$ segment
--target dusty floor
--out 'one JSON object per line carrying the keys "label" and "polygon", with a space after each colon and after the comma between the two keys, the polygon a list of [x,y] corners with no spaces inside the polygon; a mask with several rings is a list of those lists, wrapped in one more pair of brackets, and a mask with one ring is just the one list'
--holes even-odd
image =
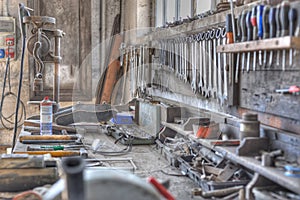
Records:
{"label": "dusty floor", "polygon": [[[181,200],[198,199],[202,199],[201,197],[192,195],[192,190],[195,188],[199,188],[197,184],[187,177],[181,174],[180,170],[174,167],[170,166],[169,162],[162,156],[156,147],[156,145],[133,145],[131,151],[123,155],[117,156],[110,156],[99,153],[89,150],[89,159],[108,159],[131,158],[133,162],[136,166],[136,170],[132,170],[133,168],[129,161],[109,162],[103,161],[103,166],[117,168],[122,167],[128,168],[129,173],[131,173],[145,181],[148,177],[152,176],[161,182],[169,182],[169,191],[176,199]],[[93,143],[97,138],[100,142],[100,146],[96,151],[118,151],[124,149],[126,146],[122,144],[115,144],[115,139],[112,137],[98,131],[89,131],[81,135],[84,137],[83,141],[88,147],[92,148]],[[5,195],[0,193],[0,199],[8,199],[6,197],[11,196],[11,194]],[[20,147],[21,143],[17,143],[16,149]]]}

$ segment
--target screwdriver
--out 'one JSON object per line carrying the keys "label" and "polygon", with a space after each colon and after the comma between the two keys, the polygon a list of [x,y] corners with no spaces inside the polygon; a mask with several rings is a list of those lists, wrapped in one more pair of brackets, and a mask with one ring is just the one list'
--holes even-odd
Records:
{"label": "screwdriver", "polygon": [[[281,4],[280,16],[281,26],[281,36],[287,36],[289,33],[289,29],[288,14],[290,7],[290,5],[288,1],[283,1]],[[285,49],[281,52],[283,53],[282,58],[282,70],[285,71],[286,59],[286,51]]]}
{"label": "screwdriver", "polygon": [[[245,42],[247,40],[246,31],[246,15],[248,11],[247,10],[243,10],[242,13],[240,24],[241,30],[241,42]],[[245,60],[245,52],[243,52],[242,55],[242,72],[244,72]]]}
{"label": "screwdriver", "polygon": [[[269,38],[269,19],[268,21],[269,16],[270,6],[266,5],[265,7],[264,5],[263,16],[262,14],[263,26],[263,39],[265,39]],[[263,66],[266,67],[267,63],[267,52],[265,49],[264,51]]]}
{"label": "screwdriver", "polygon": [[[253,40],[257,40],[257,15],[256,17],[257,13],[257,9],[255,5],[252,9],[251,22],[253,29]],[[256,61],[257,51],[254,51],[253,54],[253,71],[257,70],[256,69],[257,62]]]}
{"label": "screwdriver", "polygon": [[[241,41],[241,28],[240,26],[242,14],[240,14],[238,18],[237,24],[236,28],[237,26],[237,30],[236,41],[239,42]],[[240,60],[240,54],[238,51],[237,56],[236,67],[235,71],[236,69],[235,74],[235,83],[238,83],[239,68]]]}
{"label": "screwdriver", "polygon": [[[247,41],[251,41],[253,39],[252,35],[253,37],[253,28],[251,22],[251,17],[252,11],[249,11],[246,16],[246,20],[247,34]],[[250,51],[248,51],[247,56],[247,72],[249,72],[250,68]]]}
{"label": "screwdriver", "polygon": [[[264,5],[258,5],[257,8],[257,15],[258,31],[258,35],[259,39],[262,39],[263,37],[263,23],[262,16],[264,8]],[[262,52],[263,51],[259,50],[259,65],[262,66]]]}
{"label": "screwdriver", "polygon": [[299,95],[300,93],[300,87],[295,85],[291,86],[287,89],[276,89],[275,92],[280,93],[288,93],[296,95]]}
{"label": "screwdriver", "polygon": [[[289,34],[291,37],[295,35],[296,24],[297,14],[297,10],[295,8],[291,8],[289,11],[288,18],[289,16]],[[290,58],[289,56],[289,66],[292,67],[293,63],[293,49],[290,49],[289,54]]]}
{"label": "screwdriver", "polygon": [[[270,32],[269,34],[270,38],[274,38],[276,35],[276,29],[275,16],[277,8],[276,7],[272,7],[270,8],[269,17],[269,28]],[[271,67],[273,60],[273,51],[270,51],[269,60],[268,66]]]}
{"label": "screwdriver", "polygon": [[[276,30],[276,37],[280,37],[281,35],[281,29],[280,14],[281,7],[279,3],[276,8],[275,14]],[[276,65],[279,66],[280,64],[279,60],[280,58],[280,51],[278,50],[277,49]]]}

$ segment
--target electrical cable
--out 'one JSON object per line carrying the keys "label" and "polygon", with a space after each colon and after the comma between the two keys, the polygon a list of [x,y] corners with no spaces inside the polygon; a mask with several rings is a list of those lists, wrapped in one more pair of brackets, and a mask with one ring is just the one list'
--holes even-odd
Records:
{"label": "electrical cable", "polygon": [[[10,71],[10,70],[10,59],[9,55],[6,61],[6,67],[4,76],[4,80],[2,92],[0,110],[0,119],[2,126],[8,130],[12,130],[14,128],[6,124],[13,124],[15,123],[11,120],[9,119],[11,118],[16,114],[14,113],[13,113],[8,116],[4,116],[2,110],[3,112],[3,106],[5,99],[12,96],[12,97],[17,98],[17,96],[13,93],[11,91]],[[18,120],[17,121],[18,127],[22,126],[23,124],[22,122],[20,125],[20,123],[24,117],[25,120],[26,116],[26,111],[24,103],[21,100],[21,111],[22,111]],[[7,80],[8,82],[9,91],[5,93],[6,83]],[[9,53],[9,48],[8,51]]]}
{"label": "electrical cable", "polygon": [[15,118],[14,128],[13,137],[12,149],[14,148],[16,140],[18,125],[18,115],[20,103],[20,98],[22,85],[23,75],[24,59],[25,55],[26,43],[26,28],[24,23],[23,22],[23,17],[26,16],[30,16],[30,14],[29,12],[24,5],[25,4],[20,3],[19,6],[19,15],[20,25],[22,37],[22,46],[21,61],[20,66],[19,81],[17,97],[16,105]]}

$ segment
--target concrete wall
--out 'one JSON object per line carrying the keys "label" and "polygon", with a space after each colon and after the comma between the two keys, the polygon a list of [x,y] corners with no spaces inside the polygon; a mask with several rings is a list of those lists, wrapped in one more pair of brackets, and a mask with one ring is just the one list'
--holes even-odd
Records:
{"label": "concrete wall", "polygon": [[[17,94],[19,79],[20,64],[21,50],[21,45],[22,45],[19,25],[18,14],[18,4],[24,2],[24,0],[8,0],[8,15],[16,18],[16,37],[17,47],[16,51],[17,59],[11,62],[11,70],[10,74],[11,78],[11,87],[13,93]],[[28,91],[29,85],[28,66],[27,55],[24,62],[23,86],[21,93],[21,100],[26,104],[29,99],[29,93]],[[16,97],[10,96],[5,99],[2,111],[3,115],[7,116],[15,112],[15,107]],[[12,144],[12,131],[4,130],[1,124],[0,126],[1,127],[0,134],[0,144]],[[2,94],[2,89],[4,81],[5,62],[0,62],[0,85],[1,89],[0,93]],[[38,108],[30,106],[26,106],[27,116],[31,115],[38,112]],[[2,10],[6,7],[0,4],[0,10]],[[8,90],[8,85],[6,88],[6,93]],[[14,121],[14,117],[10,119]],[[13,125],[8,125],[11,126]]]}

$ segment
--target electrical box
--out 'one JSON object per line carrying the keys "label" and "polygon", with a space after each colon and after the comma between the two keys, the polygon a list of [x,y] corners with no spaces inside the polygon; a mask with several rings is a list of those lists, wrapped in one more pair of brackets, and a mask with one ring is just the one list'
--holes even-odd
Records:
{"label": "electrical box", "polygon": [[2,61],[6,61],[6,60],[8,57],[9,56],[11,60],[14,60],[16,57],[16,39],[15,22],[15,18],[11,17],[6,17],[0,16],[0,62]]}

